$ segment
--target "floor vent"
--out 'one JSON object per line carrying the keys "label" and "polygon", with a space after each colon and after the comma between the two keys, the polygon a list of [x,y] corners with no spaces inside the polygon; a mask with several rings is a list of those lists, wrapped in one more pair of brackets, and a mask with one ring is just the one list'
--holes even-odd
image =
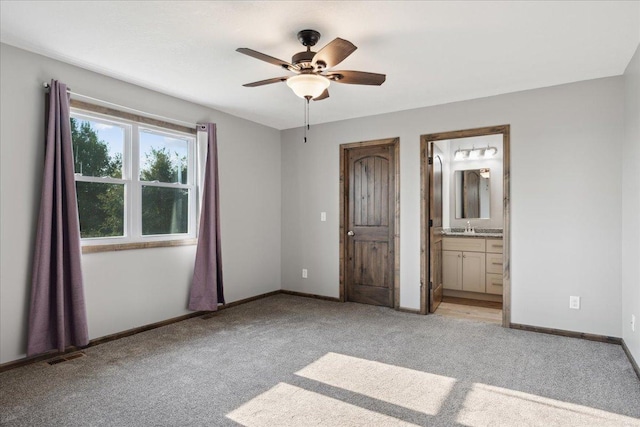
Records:
{"label": "floor vent", "polygon": [[78,352],[63,356],[62,356],[52,359],[46,362],[50,365],[54,365],[58,364],[85,356],[86,355],[82,352]]}

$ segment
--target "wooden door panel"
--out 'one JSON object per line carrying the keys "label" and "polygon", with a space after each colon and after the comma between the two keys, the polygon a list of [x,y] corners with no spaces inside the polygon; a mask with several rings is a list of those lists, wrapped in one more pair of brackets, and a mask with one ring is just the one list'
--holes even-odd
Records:
{"label": "wooden door panel", "polygon": [[[362,220],[363,210],[362,174],[364,166],[361,162],[354,162],[349,170],[350,176],[349,202],[348,200],[351,220],[351,227],[363,225],[363,218]],[[366,186],[365,188],[365,194],[366,192]]]}
{"label": "wooden door panel", "polygon": [[392,229],[393,221],[391,213],[395,200],[393,181],[393,150],[389,145],[350,149],[348,157],[348,209],[347,230],[354,233],[347,236],[347,265],[345,277],[347,300],[351,301],[378,305],[393,306],[393,276],[393,234]]}
{"label": "wooden door panel", "polygon": [[443,292],[443,244],[442,237],[443,215],[443,152],[432,142],[430,146],[430,159],[428,167],[429,175],[429,198],[430,202],[429,217],[430,225],[428,237],[430,244],[429,281],[429,311],[434,313],[442,300]]}
{"label": "wooden door panel", "polygon": [[375,287],[354,285],[347,288],[347,301],[373,305],[379,305],[388,306],[380,302],[382,301],[386,301],[392,298],[391,291],[387,290],[389,289]]}
{"label": "wooden door panel", "polygon": [[354,285],[360,285],[390,288],[390,278],[388,274],[388,261],[389,250],[387,242],[373,241],[359,241],[355,243],[354,280]]}
{"label": "wooden door panel", "polygon": [[369,227],[357,226],[352,228],[352,229],[357,237],[353,241],[387,241],[388,233],[388,229],[385,227]]}
{"label": "wooden door panel", "polygon": [[480,218],[480,195],[479,193],[480,177],[477,171],[469,170],[463,172],[464,180],[463,189],[464,195],[463,218]]}
{"label": "wooden door panel", "polygon": [[353,181],[354,185],[353,193],[354,203],[354,226],[389,226],[389,204],[383,201],[389,197],[389,160],[376,156],[374,157],[367,157],[354,161],[353,168],[354,177]]}
{"label": "wooden door panel", "polygon": [[[377,169],[380,173],[379,181],[379,186],[380,192],[378,195],[380,201],[384,197],[389,197],[389,161],[385,159],[380,159],[380,165]],[[380,207],[378,224],[381,226],[388,227],[390,223],[389,222],[389,217],[390,215],[389,211],[391,203],[379,203]]]}
{"label": "wooden door panel", "polygon": [[433,265],[438,267],[433,269],[433,282],[431,300],[431,312],[434,312],[442,301],[444,284],[443,286],[443,262],[442,239],[434,244],[434,258]]}

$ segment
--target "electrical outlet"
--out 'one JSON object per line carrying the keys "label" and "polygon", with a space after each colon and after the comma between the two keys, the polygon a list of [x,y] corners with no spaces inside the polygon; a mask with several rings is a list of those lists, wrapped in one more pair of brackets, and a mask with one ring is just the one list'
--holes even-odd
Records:
{"label": "electrical outlet", "polygon": [[580,297],[578,296],[570,296],[570,300],[569,307],[571,309],[580,309]]}
{"label": "electrical outlet", "polygon": [[306,269],[302,269],[302,278],[308,278],[308,270]]}
{"label": "electrical outlet", "polygon": [[319,219],[323,222],[326,222],[327,219],[326,212],[321,212],[321,219]]}
{"label": "electrical outlet", "polygon": [[635,332],[635,319],[636,321],[635,315],[632,314],[631,317],[631,328],[632,332]]}

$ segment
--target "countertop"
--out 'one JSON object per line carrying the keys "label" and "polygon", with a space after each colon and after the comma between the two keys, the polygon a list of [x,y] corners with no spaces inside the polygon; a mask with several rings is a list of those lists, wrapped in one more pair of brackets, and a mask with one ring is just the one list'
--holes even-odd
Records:
{"label": "countertop", "polygon": [[454,228],[452,229],[443,229],[442,234],[443,236],[460,237],[478,237],[487,238],[485,237],[494,238],[503,238],[503,229],[488,229],[478,228],[474,233],[464,232],[464,228]]}

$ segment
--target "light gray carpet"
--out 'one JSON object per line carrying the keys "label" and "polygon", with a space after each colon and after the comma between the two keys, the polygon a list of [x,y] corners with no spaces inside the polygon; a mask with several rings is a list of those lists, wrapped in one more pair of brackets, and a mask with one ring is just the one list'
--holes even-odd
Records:
{"label": "light gray carpet", "polygon": [[203,426],[420,425],[438,426],[523,425],[640,425],[640,383],[620,346],[508,329],[494,325],[437,316],[420,316],[378,307],[348,303],[342,304],[284,295],[278,295],[222,311],[207,320],[196,318],[84,350],[87,356],[53,366],[42,362],[0,374],[0,424],[10,426]]}

